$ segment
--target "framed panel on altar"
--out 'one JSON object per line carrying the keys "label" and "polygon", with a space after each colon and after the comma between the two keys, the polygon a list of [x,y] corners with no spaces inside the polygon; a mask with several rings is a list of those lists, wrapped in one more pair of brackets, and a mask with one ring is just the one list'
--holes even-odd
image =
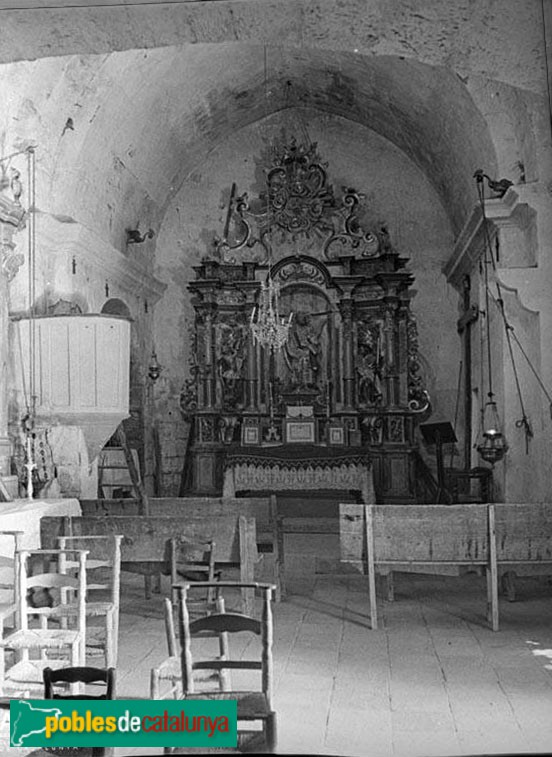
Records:
{"label": "framed panel on altar", "polygon": [[344,424],[330,423],[328,427],[328,442],[330,446],[345,446],[345,429],[343,425]]}
{"label": "framed panel on altar", "polygon": [[255,445],[259,445],[261,441],[260,434],[260,428],[258,424],[244,423],[242,426],[242,445],[246,446]]}
{"label": "framed panel on altar", "polygon": [[288,419],[285,420],[285,437],[286,443],[294,444],[315,444],[316,440],[315,427],[315,419]]}

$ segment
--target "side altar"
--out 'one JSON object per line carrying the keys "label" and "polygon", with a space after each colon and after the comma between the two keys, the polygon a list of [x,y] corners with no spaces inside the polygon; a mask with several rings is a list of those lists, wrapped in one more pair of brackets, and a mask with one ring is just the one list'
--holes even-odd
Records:
{"label": "side altar", "polygon": [[[218,494],[232,486],[234,492],[263,488],[276,491],[278,482],[268,470],[288,471],[281,487],[305,490],[336,488],[360,490],[364,500],[373,500],[372,481],[378,503],[415,502],[413,451],[416,425],[429,417],[430,403],[420,372],[416,322],[410,308],[414,278],[406,267],[407,261],[392,247],[388,224],[365,230],[361,193],[345,187],[338,198],[315,146],[292,142],[274,146],[264,191],[252,199],[232,188],[224,234],[195,269],[195,280],[190,283],[195,320],[191,374],[181,395],[181,409],[191,424],[182,493]],[[287,338],[279,350],[261,346],[253,337],[252,323],[267,282],[276,286],[280,322],[289,325]],[[288,472],[308,469],[307,479]],[[370,470],[370,483],[357,483],[366,473]],[[340,487],[327,485],[340,480]],[[296,459],[298,464],[281,463]]]}

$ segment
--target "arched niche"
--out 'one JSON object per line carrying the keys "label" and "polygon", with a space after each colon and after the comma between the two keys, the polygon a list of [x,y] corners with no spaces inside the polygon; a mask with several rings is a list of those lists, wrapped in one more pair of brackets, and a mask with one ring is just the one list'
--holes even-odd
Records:
{"label": "arched niche", "polygon": [[123,300],[117,298],[113,298],[106,301],[102,307],[101,312],[103,314],[117,315],[124,316],[130,318],[131,314],[130,310]]}

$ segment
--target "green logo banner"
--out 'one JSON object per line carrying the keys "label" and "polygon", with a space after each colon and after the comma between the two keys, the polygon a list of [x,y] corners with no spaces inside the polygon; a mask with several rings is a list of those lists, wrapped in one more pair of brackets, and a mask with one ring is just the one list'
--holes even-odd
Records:
{"label": "green logo banner", "polygon": [[13,700],[10,705],[10,745],[16,747],[86,747],[117,746],[230,747],[237,747],[237,700],[214,701],[210,700],[100,700]]}

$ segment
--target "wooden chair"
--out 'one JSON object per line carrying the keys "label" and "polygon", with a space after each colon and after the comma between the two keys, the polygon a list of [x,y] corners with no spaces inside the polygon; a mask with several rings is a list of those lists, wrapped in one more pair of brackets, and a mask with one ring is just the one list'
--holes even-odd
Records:
{"label": "wooden chair", "polygon": [[[56,670],[45,668],[43,672],[44,690],[44,700],[68,700],[72,699],[87,700],[112,700],[116,698],[115,691],[115,685],[116,677],[114,668],[102,669],[91,667],[69,667]],[[71,748],[70,752],[80,757],[108,757],[114,754],[114,747],[90,747],[79,749]],[[87,693],[76,695],[66,695],[67,688],[77,683],[83,684],[87,686],[99,684],[105,684],[105,689],[102,693],[94,694]],[[40,750],[36,755],[57,753],[63,755],[68,753],[67,749]],[[61,685],[62,693],[56,691],[56,687]]]}
{"label": "wooden chair", "polygon": [[[171,698],[182,699],[182,672],[180,651],[177,647],[174,619],[174,606],[169,598],[164,599],[164,611],[165,625],[168,653],[168,657],[157,666],[151,670],[150,679],[150,699],[166,699]],[[228,635],[224,633],[219,635],[219,659],[228,659]],[[215,677],[220,690],[226,690],[229,684],[224,670]],[[215,601],[216,612],[225,612],[224,597],[218,597]],[[162,684],[168,682],[168,688],[162,689]],[[212,681],[212,675],[208,679]]]}
{"label": "wooden chair", "polygon": [[4,540],[4,537],[8,537],[9,541],[13,540],[13,550],[11,544],[8,550],[11,555],[0,555],[0,567],[4,575],[0,589],[12,596],[3,597],[0,603],[0,628],[1,636],[4,636],[4,622],[9,618],[13,618],[15,627],[18,623],[18,605],[17,600],[19,588],[18,565],[16,554],[22,548],[22,543],[23,531],[0,531],[0,539]]}
{"label": "wooden chair", "polygon": [[[116,676],[114,668],[103,669],[92,667],[71,667],[56,669],[46,667],[43,672],[44,692],[44,699],[60,699],[65,700],[70,699],[111,700],[115,699],[115,686]],[[74,696],[66,694],[67,685],[78,682],[88,685],[100,683],[105,684],[105,692],[98,694],[87,693]],[[56,692],[55,688],[56,684],[63,686],[63,693]]]}
{"label": "wooden chair", "polygon": [[[188,591],[197,588],[210,588],[207,582],[192,583],[185,582],[177,586],[179,605],[179,627],[182,651],[182,673],[183,699],[237,700],[238,724],[238,749],[250,750],[256,736],[262,738],[262,743],[255,743],[255,751],[273,752],[276,747],[276,714],[272,708],[273,669],[272,648],[273,639],[272,602],[275,585],[252,583],[246,585],[240,582],[219,582],[216,588],[246,588],[259,591],[263,599],[261,620],[245,615],[232,612],[215,613],[192,621],[188,611]],[[245,632],[261,637],[261,653],[254,659],[195,660],[192,651],[192,639],[215,632],[231,634]],[[198,693],[195,685],[194,672],[208,670],[258,671],[261,676],[260,685],[239,689],[232,686],[231,690],[218,692]],[[245,731],[239,726],[240,722],[252,723],[256,721],[262,723],[262,731]]]}
{"label": "wooden chair", "polygon": [[[59,571],[60,560],[67,559],[67,554],[57,550],[35,550],[17,552],[19,585],[18,596],[18,628],[0,641],[0,691],[1,695],[23,696],[42,688],[42,672],[45,667],[55,665],[61,667],[68,662],[73,666],[81,666],[84,662],[83,654],[86,629],[85,605],[86,601],[86,551],[80,550],[70,553],[70,557],[77,556],[78,575],[74,576]],[[52,600],[39,607],[30,605],[27,598],[35,587],[43,589]],[[50,561],[49,571],[31,575],[29,562],[31,557]],[[6,670],[5,665],[5,649],[13,650],[19,659]],[[66,619],[66,627],[60,627]],[[71,601],[67,600],[70,591]],[[57,569],[53,570],[55,560]],[[30,654],[36,655],[32,660]]]}
{"label": "wooden chair", "polygon": [[[90,551],[87,560],[87,593],[86,616],[103,618],[105,622],[105,634],[99,638],[91,633],[93,628],[88,624],[86,644],[88,648],[99,647],[104,653],[106,667],[113,667],[117,666],[120,599],[121,545],[124,536],[111,534],[104,536],[97,535],[83,536],[62,536],[57,539],[60,550],[75,549],[86,549]],[[65,572],[75,571],[78,567],[76,560],[63,560],[60,568]]]}
{"label": "wooden chair", "polygon": [[[169,556],[173,603],[176,603],[177,596],[175,592],[175,586],[184,579],[188,581],[200,581],[212,584],[220,578],[220,572],[215,572],[215,560],[216,544],[213,540],[196,542],[180,538],[172,538],[169,543]],[[189,612],[193,609],[202,614],[214,609],[216,594],[216,587],[210,587],[206,589],[203,597],[194,599],[197,606],[194,609],[189,603]]]}

